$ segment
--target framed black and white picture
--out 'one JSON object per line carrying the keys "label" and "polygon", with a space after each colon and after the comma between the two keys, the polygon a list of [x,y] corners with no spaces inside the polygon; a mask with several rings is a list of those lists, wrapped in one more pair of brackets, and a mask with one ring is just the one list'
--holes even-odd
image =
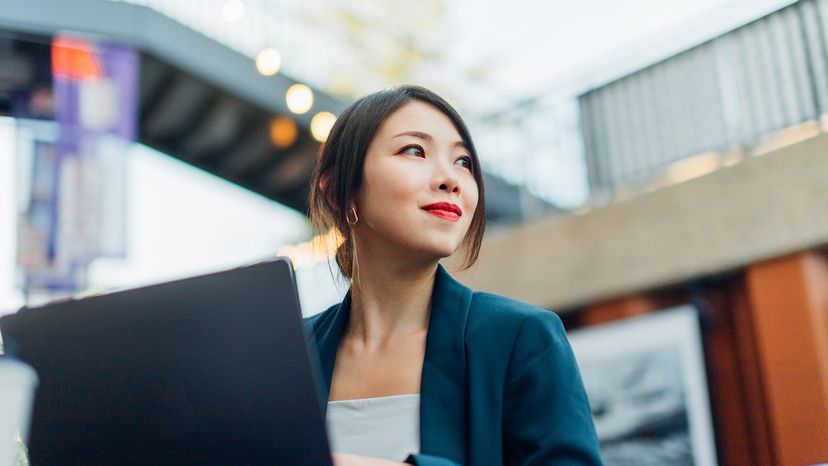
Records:
{"label": "framed black and white picture", "polygon": [[687,305],[613,323],[571,331],[569,337],[588,393],[605,464],[609,466],[622,465],[717,465],[716,453],[697,310],[692,306]]}

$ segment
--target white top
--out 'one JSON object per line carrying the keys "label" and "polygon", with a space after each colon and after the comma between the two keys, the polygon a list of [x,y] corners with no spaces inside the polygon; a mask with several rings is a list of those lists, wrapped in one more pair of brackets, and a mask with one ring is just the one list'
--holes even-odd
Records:
{"label": "white top", "polygon": [[13,386],[22,390],[33,390],[38,384],[38,377],[34,369],[22,362],[6,357],[0,357],[0,386]]}
{"label": "white top", "polygon": [[326,423],[332,452],[347,453],[380,458],[401,462],[410,454],[419,452],[420,446],[419,423],[420,394],[408,394],[364,399],[333,401],[328,403]]}

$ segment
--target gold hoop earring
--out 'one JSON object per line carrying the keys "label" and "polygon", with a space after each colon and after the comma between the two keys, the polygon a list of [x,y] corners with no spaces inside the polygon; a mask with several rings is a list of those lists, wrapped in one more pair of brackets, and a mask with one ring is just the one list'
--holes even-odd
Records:
{"label": "gold hoop earring", "polygon": [[[358,221],[359,219],[357,215],[356,211],[354,207],[350,207],[350,211],[346,212],[346,222],[350,225],[355,225]],[[349,216],[349,215],[352,211],[353,213],[354,220],[352,222]]]}

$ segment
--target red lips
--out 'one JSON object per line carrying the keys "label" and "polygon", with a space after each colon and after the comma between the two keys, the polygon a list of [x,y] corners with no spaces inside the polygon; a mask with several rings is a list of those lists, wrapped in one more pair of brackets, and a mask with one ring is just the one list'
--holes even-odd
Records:
{"label": "red lips", "polygon": [[462,210],[455,204],[445,202],[441,202],[424,206],[421,208],[438,217],[453,221],[457,221],[462,214]]}

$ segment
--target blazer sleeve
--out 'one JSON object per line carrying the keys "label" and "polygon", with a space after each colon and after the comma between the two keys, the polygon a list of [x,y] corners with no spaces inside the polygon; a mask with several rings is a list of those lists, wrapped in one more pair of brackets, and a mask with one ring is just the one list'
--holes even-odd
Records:
{"label": "blazer sleeve", "polygon": [[423,454],[411,454],[405,461],[405,463],[420,466],[461,466],[458,463],[443,457]]}
{"label": "blazer sleeve", "polygon": [[511,466],[568,465],[601,465],[602,461],[588,400],[575,359],[559,317],[551,311],[529,315],[524,322],[515,342],[505,383],[503,416],[504,464]]}

